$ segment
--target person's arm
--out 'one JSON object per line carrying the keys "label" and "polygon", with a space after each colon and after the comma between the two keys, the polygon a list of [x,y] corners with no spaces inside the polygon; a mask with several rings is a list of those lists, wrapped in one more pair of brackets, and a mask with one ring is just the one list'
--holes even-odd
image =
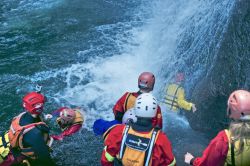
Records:
{"label": "person's arm", "polygon": [[174,166],[176,165],[176,161],[174,155],[172,151],[172,147],[170,142],[166,135],[162,132],[160,132],[158,136],[158,138],[155,144],[155,147],[153,151],[152,165],[159,165]]}
{"label": "person's arm", "polygon": [[81,129],[82,125],[83,124],[77,124],[70,126],[68,129],[64,130],[61,134],[57,135],[52,135],[51,137],[55,140],[64,140],[62,139],[66,136],[69,136],[77,132]]}
{"label": "person's arm", "polygon": [[117,124],[120,124],[120,122],[116,120],[110,121],[105,120],[101,119],[99,119],[95,121],[93,126],[93,130],[96,135],[102,135],[111,127]]}
{"label": "person's arm", "polygon": [[102,151],[101,164],[103,166],[112,166],[116,156],[119,152],[122,139],[122,134],[124,127],[124,125],[119,125],[115,127],[110,131],[110,132],[107,138],[104,143],[105,146],[103,152]]}
{"label": "person's arm", "polygon": [[182,87],[178,89],[177,98],[177,103],[179,107],[188,111],[191,111],[193,103],[186,101],[185,97],[185,93],[183,88]]}
{"label": "person's arm", "polygon": [[113,108],[113,112],[115,116],[115,119],[119,121],[122,121],[122,117],[123,117],[125,111],[123,107],[124,103],[126,99],[126,97],[128,93],[127,91],[116,103]]}
{"label": "person's arm", "polygon": [[[199,166],[219,166],[224,165],[225,160],[227,156],[228,150],[228,139],[225,133],[225,131],[221,131],[210,143],[208,146],[204,151],[202,156],[200,157],[195,158],[191,159],[190,164],[190,165]],[[189,156],[190,158],[190,154],[187,154],[185,155],[185,159]]]}
{"label": "person's arm", "polygon": [[36,165],[37,166],[51,165],[51,166],[55,165],[52,159],[51,158],[49,148],[47,145],[47,144],[44,139],[44,136],[41,130],[36,128],[33,129],[24,135],[23,139],[24,143],[27,147],[31,147],[35,154],[37,158],[36,160],[32,160],[32,164]]}

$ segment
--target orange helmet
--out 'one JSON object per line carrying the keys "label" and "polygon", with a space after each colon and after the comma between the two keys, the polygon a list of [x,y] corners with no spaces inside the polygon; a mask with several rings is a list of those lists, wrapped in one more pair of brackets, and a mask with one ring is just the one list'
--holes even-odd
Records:
{"label": "orange helmet", "polygon": [[76,116],[76,114],[74,110],[69,108],[64,108],[66,109],[63,109],[60,113],[61,122],[64,124],[69,124],[73,123],[74,120]]}
{"label": "orange helmet", "polygon": [[180,72],[181,73],[177,73],[175,77],[175,81],[177,82],[181,82],[184,81],[185,78],[184,73]]}
{"label": "orange helmet", "polygon": [[149,72],[145,72],[141,73],[138,79],[138,86],[139,88],[144,90],[151,91],[153,90],[155,81],[155,77],[153,73]]}
{"label": "orange helmet", "polygon": [[32,114],[41,114],[42,110],[43,112],[43,108],[45,101],[45,96],[44,96],[41,94],[36,92],[33,92],[29,93],[23,97],[23,105],[24,109],[31,113]]}
{"label": "orange helmet", "polygon": [[229,117],[230,118],[237,120],[250,120],[250,117],[247,115],[250,115],[250,92],[249,92],[245,90],[237,90],[232,93],[231,94],[228,100],[228,103],[227,114]]}

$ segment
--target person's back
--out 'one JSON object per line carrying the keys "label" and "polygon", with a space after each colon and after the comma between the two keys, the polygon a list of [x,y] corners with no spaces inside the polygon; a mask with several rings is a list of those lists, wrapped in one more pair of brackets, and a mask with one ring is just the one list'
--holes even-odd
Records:
{"label": "person's back", "polygon": [[193,102],[188,102],[185,97],[185,91],[183,87],[184,75],[183,73],[177,73],[177,74],[175,78],[175,82],[171,83],[167,85],[166,90],[165,100],[164,102],[167,106],[169,110],[177,111],[181,111],[178,109],[182,109],[187,111],[191,111],[191,109],[194,113],[196,110],[195,104],[191,103]]}
{"label": "person's back", "polygon": [[[26,149],[30,148],[32,149],[32,153],[34,153],[35,159],[36,160],[29,160],[31,163],[31,165],[41,166],[46,165],[52,165],[54,164],[50,156],[50,150],[47,144],[47,140],[44,139],[44,136],[49,134],[49,129],[47,126],[43,125],[36,125],[36,127],[30,130],[30,131],[23,135],[23,148]],[[35,118],[34,118],[28,113],[24,113],[20,120],[20,125],[23,126],[35,123],[41,122],[41,120],[39,117]]]}
{"label": "person's back", "polygon": [[49,145],[51,145],[52,141],[49,136],[49,129],[47,125],[42,121],[39,115],[43,112],[43,106],[45,102],[45,98],[41,93],[32,92],[28,94],[23,98],[23,106],[26,112],[24,112],[13,118],[8,135],[12,151],[9,155],[13,155],[15,160],[9,161],[11,163],[22,163],[22,160],[24,160],[32,165],[40,166],[47,165],[55,165],[50,156],[50,150]]}
{"label": "person's back", "polygon": [[152,95],[148,93],[144,93],[138,97],[136,101],[135,112],[137,119],[136,123],[133,123],[129,125],[118,125],[113,128],[110,132],[105,142],[105,148],[103,152],[101,161],[103,166],[113,165],[114,162],[118,163],[122,163],[122,165],[171,165],[169,164],[175,165],[175,159],[172,150],[171,144],[166,135],[157,128],[152,127],[151,118],[155,116],[157,107],[157,101]]}
{"label": "person's back", "polygon": [[[141,73],[138,79],[138,85],[139,91],[137,92],[126,92],[116,103],[113,108],[113,112],[116,120],[120,121],[121,123],[124,113],[135,105],[135,102],[137,98],[140,94],[151,92],[153,90],[155,82],[155,76],[150,72],[144,72],[142,73]],[[157,108],[157,114],[152,120],[153,125],[162,128],[162,118],[161,109],[159,105]]]}

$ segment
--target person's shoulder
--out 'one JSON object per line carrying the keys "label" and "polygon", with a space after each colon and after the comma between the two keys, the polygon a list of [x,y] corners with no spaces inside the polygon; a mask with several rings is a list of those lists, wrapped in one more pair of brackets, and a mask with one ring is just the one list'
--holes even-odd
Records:
{"label": "person's shoulder", "polygon": [[117,124],[112,128],[110,133],[123,133],[123,131],[126,126],[125,124]]}
{"label": "person's shoulder", "polygon": [[228,140],[228,135],[226,134],[230,131],[226,130],[222,130],[217,134],[216,138],[219,139],[226,141]]}
{"label": "person's shoulder", "polygon": [[167,136],[163,131],[159,130],[158,132],[158,136],[156,141],[156,145],[161,146],[167,146],[165,145],[170,146],[171,144],[171,143]]}
{"label": "person's shoulder", "polygon": [[116,124],[113,128],[112,130],[115,131],[123,131],[123,129],[127,126],[124,124]]}

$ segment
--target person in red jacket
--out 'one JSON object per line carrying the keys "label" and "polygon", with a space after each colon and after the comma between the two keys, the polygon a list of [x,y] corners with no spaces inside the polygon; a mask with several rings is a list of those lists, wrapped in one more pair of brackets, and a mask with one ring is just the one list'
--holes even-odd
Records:
{"label": "person in red jacket", "polygon": [[237,166],[249,166],[250,164],[250,104],[250,92],[243,90],[236,90],[229,96],[228,103],[227,114],[232,120],[228,129],[219,132],[217,136],[213,139],[203,153],[202,157],[197,157],[195,158],[192,154],[188,153],[185,154],[185,162],[191,165],[198,166],[222,166],[226,165]]}
{"label": "person in red jacket", "polygon": [[84,123],[84,118],[79,109],[71,109],[66,107],[62,107],[52,113],[52,115],[50,114],[48,114],[44,117],[47,119],[53,118],[53,116],[57,117],[56,121],[62,131],[63,132],[58,135],[51,135],[51,137],[55,140],[60,140],[61,142],[65,136],[69,136],[79,131],[82,127],[83,121]]}
{"label": "person in red jacket", "polygon": [[169,165],[173,166],[176,165],[175,158],[173,154],[171,144],[166,135],[158,128],[154,128],[152,124],[152,118],[156,116],[158,104],[155,98],[152,94],[148,93],[144,93],[137,97],[135,105],[135,113],[137,120],[134,124],[132,121],[129,125],[120,124],[116,126],[111,130],[106,138],[104,143],[105,147],[102,153],[101,162],[102,166],[122,165],[126,166],[133,165],[158,166],[165,165]]}
{"label": "person in red jacket", "polygon": [[[122,120],[122,118],[125,112],[131,108],[134,107],[135,101],[138,96],[143,93],[147,93],[152,91],[154,87],[155,81],[155,76],[150,72],[144,72],[142,73],[141,73],[138,79],[138,83],[139,91],[137,92],[126,92],[116,103],[113,108],[113,112],[115,116],[115,119],[121,122]],[[157,112],[156,116],[152,119],[153,126],[157,126],[160,128],[162,128],[162,118],[161,109],[158,105],[157,108]]]}

